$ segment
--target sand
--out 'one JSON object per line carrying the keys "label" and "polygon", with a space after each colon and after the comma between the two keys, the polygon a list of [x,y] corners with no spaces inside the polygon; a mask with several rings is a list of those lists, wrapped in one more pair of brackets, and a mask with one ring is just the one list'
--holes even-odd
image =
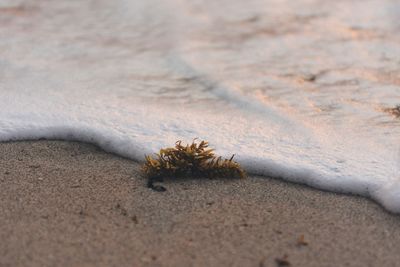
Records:
{"label": "sand", "polygon": [[[277,260],[287,256],[287,262],[293,266],[397,266],[400,261],[400,217],[387,212],[377,204],[364,198],[319,191],[311,188],[264,177],[251,177],[241,180],[182,180],[165,182],[166,192],[155,192],[147,188],[138,163],[105,152],[94,146],[82,143],[55,141],[27,141],[0,144],[0,266],[257,266],[280,266]],[[304,242],[298,241],[303,234]]]}

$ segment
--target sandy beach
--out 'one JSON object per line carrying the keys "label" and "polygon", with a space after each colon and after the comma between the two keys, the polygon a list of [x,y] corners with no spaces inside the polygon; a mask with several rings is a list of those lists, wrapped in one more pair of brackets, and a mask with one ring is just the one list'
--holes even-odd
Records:
{"label": "sandy beach", "polygon": [[361,197],[335,194],[264,177],[250,177],[240,180],[182,180],[165,182],[166,192],[155,192],[147,188],[138,163],[107,153],[92,145],[81,143],[57,141],[25,141],[0,144],[0,211],[0,266],[226,266],[396,266],[400,260],[400,217],[387,212],[376,203]]}

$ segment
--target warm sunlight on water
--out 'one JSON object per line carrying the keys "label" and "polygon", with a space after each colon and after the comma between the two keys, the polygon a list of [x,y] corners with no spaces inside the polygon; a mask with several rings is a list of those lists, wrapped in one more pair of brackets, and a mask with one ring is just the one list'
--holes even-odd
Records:
{"label": "warm sunlight on water", "polygon": [[303,0],[299,1],[258,0],[244,1],[119,0],[47,1],[0,1],[0,140],[59,138],[92,142],[109,151],[140,160],[143,156],[179,139],[190,141],[195,137],[208,140],[222,154],[230,155],[234,153],[247,170],[256,174],[276,176],[330,190],[349,192],[370,196],[392,210],[400,211],[399,137],[400,119],[390,110],[400,103],[400,3],[394,0],[340,1]]}

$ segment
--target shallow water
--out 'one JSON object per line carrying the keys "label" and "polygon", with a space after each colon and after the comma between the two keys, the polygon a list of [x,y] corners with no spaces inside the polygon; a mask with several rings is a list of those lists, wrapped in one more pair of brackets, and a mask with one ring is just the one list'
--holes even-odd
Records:
{"label": "shallow water", "polygon": [[400,3],[394,0],[340,1],[305,0],[297,1],[268,0],[234,1],[133,0],[25,1],[0,0],[0,140],[55,138],[93,142],[107,150],[141,161],[145,153],[156,152],[160,147],[173,145],[176,140],[190,141],[196,137],[208,140],[220,155],[229,156],[235,152],[237,160],[251,173],[278,177],[328,190],[354,193],[372,197],[391,211],[400,212],[400,119],[387,110],[400,103]]}

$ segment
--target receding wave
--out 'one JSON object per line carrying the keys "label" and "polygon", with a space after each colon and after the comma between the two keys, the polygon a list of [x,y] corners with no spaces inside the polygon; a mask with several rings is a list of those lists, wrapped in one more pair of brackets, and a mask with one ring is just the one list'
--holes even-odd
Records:
{"label": "receding wave", "polygon": [[[48,138],[84,141],[94,143],[106,150],[140,161],[147,155],[178,140],[190,141],[196,137],[209,140],[218,153],[227,157],[234,153],[249,173],[275,177],[333,191],[358,194],[373,198],[391,211],[400,212],[400,148],[399,144],[400,120],[392,112],[400,102],[399,61],[400,5],[395,1],[354,1],[350,2],[253,0],[249,1],[160,1],[97,1],[95,5],[87,0],[78,2],[4,1],[0,3],[0,141]],[[343,10],[358,10],[356,15]]]}

